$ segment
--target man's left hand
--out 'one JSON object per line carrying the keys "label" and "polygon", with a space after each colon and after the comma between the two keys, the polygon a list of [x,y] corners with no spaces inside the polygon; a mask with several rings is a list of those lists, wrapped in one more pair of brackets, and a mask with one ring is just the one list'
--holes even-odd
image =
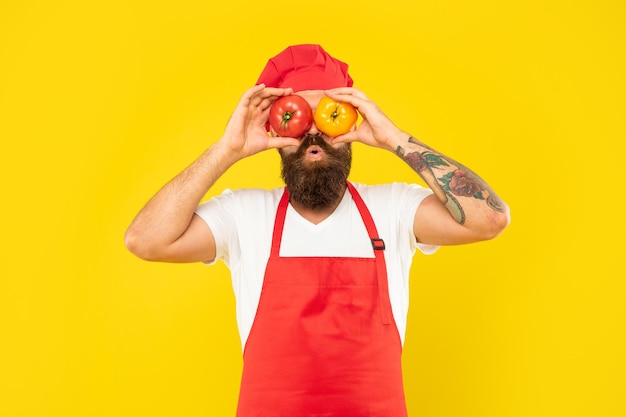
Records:
{"label": "man's left hand", "polygon": [[342,87],[325,91],[328,96],[337,101],[349,103],[355,107],[361,115],[363,120],[356,129],[345,134],[336,137],[332,140],[332,144],[350,142],[360,142],[370,146],[386,149],[390,151],[395,152],[398,141],[404,139],[409,136],[396,126],[393,123],[383,112],[380,108],[361,91],[355,88],[349,87]]}

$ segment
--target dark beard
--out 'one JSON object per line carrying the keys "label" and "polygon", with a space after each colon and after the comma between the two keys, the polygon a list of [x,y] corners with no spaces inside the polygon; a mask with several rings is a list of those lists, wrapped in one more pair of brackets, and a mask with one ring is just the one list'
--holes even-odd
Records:
{"label": "dark beard", "polygon": [[[289,191],[291,199],[310,209],[322,209],[332,207],[344,194],[348,175],[350,171],[352,157],[350,143],[337,150],[325,142],[321,136],[317,135],[306,134],[296,152],[289,154],[284,154],[281,150],[282,162],[281,175]],[[312,145],[318,145],[326,155],[321,161],[309,161],[305,160],[306,149]]]}

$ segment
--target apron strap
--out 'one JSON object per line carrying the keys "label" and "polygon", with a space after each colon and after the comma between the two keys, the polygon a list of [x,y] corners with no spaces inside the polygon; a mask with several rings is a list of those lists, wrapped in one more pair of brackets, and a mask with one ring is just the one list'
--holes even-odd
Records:
{"label": "apron strap", "polygon": [[388,281],[384,251],[385,247],[384,242],[379,236],[373,219],[367,207],[363,201],[360,195],[351,183],[347,182],[348,188],[354,200],[363,220],[372,243],[376,260],[377,275],[380,307],[382,323],[386,325],[391,324],[391,317],[390,312],[392,311],[388,288]]}
{"label": "apron strap", "polygon": [[[361,216],[372,244],[374,250],[377,275],[380,309],[382,323],[386,325],[391,324],[391,311],[392,311],[388,287],[388,280],[384,253],[385,245],[383,240],[379,236],[373,219],[367,207],[355,187],[348,181],[347,186]],[[270,258],[279,258],[280,245],[282,240],[283,228],[289,201],[289,195],[288,190],[286,186],[278,206],[273,231],[273,235]]]}
{"label": "apron strap", "polygon": [[289,201],[289,193],[287,187],[285,187],[284,192],[279,203],[275,218],[275,221],[273,229],[273,234],[270,257],[273,258],[278,258],[279,256],[280,245],[282,240],[283,228],[287,209]]}

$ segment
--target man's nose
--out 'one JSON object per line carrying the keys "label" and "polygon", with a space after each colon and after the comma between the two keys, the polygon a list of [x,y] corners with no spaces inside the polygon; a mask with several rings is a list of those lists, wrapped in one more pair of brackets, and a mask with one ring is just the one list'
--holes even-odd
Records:
{"label": "man's nose", "polygon": [[316,135],[320,133],[320,132],[315,124],[315,122],[312,122],[310,129],[306,132],[312,135]]}

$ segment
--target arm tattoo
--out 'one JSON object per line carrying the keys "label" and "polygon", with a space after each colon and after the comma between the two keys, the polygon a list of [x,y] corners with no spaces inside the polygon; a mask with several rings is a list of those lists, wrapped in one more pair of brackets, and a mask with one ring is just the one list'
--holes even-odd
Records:
{"label": "arm tattoo", "polygon": [[397,147],[396,152],[431,188],[435,194],[457,221],[462,225],[465,221],[465,214],[462,206],[456,197],[464,197],[484,200],[491,209],[501,212],[505,212],[505,205],[487,184],[477,175],[469,169],[449,158],[440,154],[411,136],[408,141],[412,148],[419,149],[408,151],[401,146]]}

